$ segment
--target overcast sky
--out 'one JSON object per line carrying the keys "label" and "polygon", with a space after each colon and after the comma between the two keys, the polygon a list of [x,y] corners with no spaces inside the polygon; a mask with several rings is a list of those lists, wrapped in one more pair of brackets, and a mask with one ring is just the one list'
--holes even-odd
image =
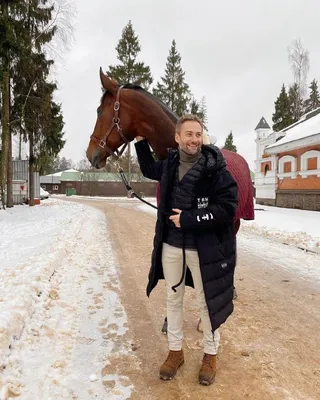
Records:
{"label": "overcast sky", "polygon": [[117,63],[115,47],[121,35],[122,30],[130,18],[142,48],[139,59],[150,66],[155,82],[163,75],[167,56],[172,40],[175,39],[182,58],[182,66],[186,73],[186,80],[198,101],[204,95],[207,101],[209,133],[218,138],[218,145],[222,145],[228,133],[232,130],[238,150],[253,169],[255,156],[254,128],[263,115],[271,126],[274,102],[280,91],[282,83],[291,84],[294,79],[288,62],[287,48],[293,39],[300,37],[303,45],[310,52],[310,69],[308,82],[315,78],[320,81],[320,0],[226,0],[220,1],[198,0],[194,2],[175,0],[119,0],[115,1],[97,0],[77,0],[76,4],[77,10],[77,20],[75,24],[75,42],[65,57],[65,63],[56,76],[59,88],[57,99],[62,102],[67,143],[61,154],[76,162],[82,159],[96,120],[96,109],[99,104],[101,93],[98,71],[101,65],[105,71],[110,64]]}

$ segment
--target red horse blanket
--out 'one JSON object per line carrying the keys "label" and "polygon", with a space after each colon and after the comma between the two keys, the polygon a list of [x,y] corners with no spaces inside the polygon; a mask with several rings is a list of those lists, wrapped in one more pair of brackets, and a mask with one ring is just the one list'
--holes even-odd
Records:
{"label": "red horse blanket", "polygon": [[[243,157],[235,153],[225,149],[220,149],[224,156],[227,164],[227,168],[237,183],[238,187],[238,195],[239,203],[234,220],[237,221],[241,219],[248,220],[254,220],[254,197],[253,186],[251,178],[249,166]],[[159,206],[160,196],[160,186],[158,183],[156,192],[157,206]]]}

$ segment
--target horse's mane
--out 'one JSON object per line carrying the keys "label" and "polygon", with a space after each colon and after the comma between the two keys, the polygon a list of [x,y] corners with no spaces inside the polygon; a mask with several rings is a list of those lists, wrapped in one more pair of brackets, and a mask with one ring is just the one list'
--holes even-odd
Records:
{"label": "horse's mane", "polygon": [[[153,101],[161,107],[161,108],[172,122],[175,126],[179,118],[177,114],[172,111],[166,104],[153,94],[149,92],[145,89],[140,86],[140,85],[132,83],[128,83],[124,85],[123,84],[123,88],[130,89],[141,93]],[[103,94],[101,100],[102,103],[104,96],[109,92],[104,89],[101,90],[103,90]],[[204,124],[204,130],[206,133],[206,135],[208,135],[207,130],[207,128]],[[205,144],[209,144],[210,140],[208,136]],[[117,84],[118,88],[122,85]]]}
{"label": "horse's mane", "polygon": [[[128,84],[123,85],[123,88],[130,89],[141,93],[158,104],[165,113],[175,125],[178,120],[178,116],[164,103],[158,98],[154,95],[143,88],[140,85],[131,83],[126,83]],[[102,104],[102,102],[104,98],[109,92],[103,88],[102,89],[103,93],[100,101]],[[117,86],[120,87],[119,83]]]}
{"label": "horse's mane", "polygon": [[166,105],[160,99],[137,84],[128,83],[123,87],[125,88],[134,90],[143,93],[144,95],[152,100],[159,105],[169,118],[174,124],[178,121],[178,116]]}
{"label": "horse's mane", "polygon": [[[159,105],[173,123],[176,124],[179,118],[177,114],[172,111],[168,106],[157,97],[140,86],[136,84],[127,83],[122,87],[126,88],[131,89],[142,93],[147,97],[149,98]],[[208,129],[204,125],[205,130]]]}

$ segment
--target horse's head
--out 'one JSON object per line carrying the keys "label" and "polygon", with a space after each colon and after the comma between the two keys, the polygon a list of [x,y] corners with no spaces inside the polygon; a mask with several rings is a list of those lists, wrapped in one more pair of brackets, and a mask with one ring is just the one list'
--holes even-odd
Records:
{"label": "horse's head", "polygon": [[[106,160],[109,156],[115,156],[116,158],[122,154],[127,144],[134,139],[136,135],[132,129],[132,120],[131,116],[132,112],[123,97],[122,87],[104,74],[100,67],[100,78],[104,92],[99,106],[97,110],[97,119],[93,133],[90,138],[90,141],[87,150],[86,155],[92,166],[99,169],[105,166]],[[122,144],[122,149],[118,151]]]}

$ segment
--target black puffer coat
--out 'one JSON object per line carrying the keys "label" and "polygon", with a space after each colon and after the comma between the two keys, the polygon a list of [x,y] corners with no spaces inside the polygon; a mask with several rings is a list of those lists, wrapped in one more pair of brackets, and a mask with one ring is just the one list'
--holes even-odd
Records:
{"label": "black puffer coat", "polygon": [[[191,170],[189,175],[195,179],[194,186],[193,209],[189,211],[183,211],[180,215],[180,222],[182,230],[193,230],[195,235],[205,296],[209,312],[213,332],[232,314],[233,310],[234,273],[236,262],[236,241],[233,220],[238,204],[238,192],[236,183],[226,168],[226,164],[222,154],[216,146],[206,145],[201,148],[204,161],[202,164],[200,174],[195,171],[193,175]],[[164,280],[161,257],[162,251],[164,224],[167,217],[161,211],[169,212],[168,208],[174,175],[179,163],[179,154],[177,150],[170,149],[166,160],[156,162],[153,158],[146,139],[136,143],[136,148],[138,159],[142,173],[146,177],[160,182],[160,209],[158,213],[155,231],[154,246],[147,290],[148,297],[160,278]],[[186,285],[194,287],[192,277],[189,269],[187,269],[186,278]]]}

